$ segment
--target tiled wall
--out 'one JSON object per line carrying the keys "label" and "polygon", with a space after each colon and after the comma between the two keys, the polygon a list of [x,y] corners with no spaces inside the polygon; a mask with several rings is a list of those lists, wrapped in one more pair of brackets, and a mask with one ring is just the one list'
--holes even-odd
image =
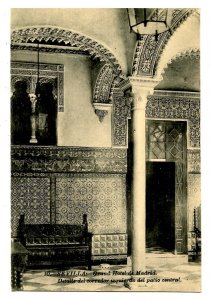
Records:
{"label": "tiled wall", "polygon": [[121,259],[124,255],[126,258],[127,254],[127,234],[107,234],[99,235],[97,234],[93,236],[92,243],[92,251],[93,259],[100,259],[104,257],[104,256],[108,256],[110,258],[114,257],[114,255],[121,255]]}
{"label": "tiled wall", "polygon": [[87,174],[85,175],[77,175],[67,178],[56,178],[56,223],[66,224],[67,223],[77,224],[81,223],[82,216],[85,212],[88,216],[89,229],[93,234],[97,234],[126,232],[126,206],[125,183],[125,175],[105,175]]}
{"label": "tiled wall", "polygon": [[[16,146],[12,148],[12,211],[11,216],[12,220],[12,235],[15,236],[18,222],[20,214],[24,213],[26,218],[26,223],[46,223],[69,224],[81,224],[82,220],[82,215],[86,212],[88,219],[89,231],[93,233],[92,254],[97,255],[97,257],[111,255],[126,256],[127,248],[126,179],[127,162],[125,149],[105,149],[60,147],[20,147]],[[97,244],[97,239],[100,239],[100,244]]]}
{"label": "tiled wall", "polygon": [[32,223],[36,224],[43,223],[50,223],[50,178],[39,178],[37,177],[33,178],[13,177],[11,184],[11,211],[12,237],[16,234],[20,214],[25,214],[25,223]]}

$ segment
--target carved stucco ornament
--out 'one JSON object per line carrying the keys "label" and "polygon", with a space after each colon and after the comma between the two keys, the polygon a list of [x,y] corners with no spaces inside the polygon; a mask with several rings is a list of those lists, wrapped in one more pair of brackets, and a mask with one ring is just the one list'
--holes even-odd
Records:
{"label": "carved stucco ornament", "polygon": [[122,72],[121,66],[113,53],[106,47],[101,44],[97,41],[85,35],[68,29],[52,26],[32,26],[28,27],[25,27],[12,30],[11,38],[11,42],[12,46],[19,44],[28,43],[40,42],[51,43],[63,44],[63,43],[67,46],[69,46],[77,48],[81,51],[85,51],[89,53],[91,57],[95,59],[98,58],[100,61],[108,63],[113,69],[114,73],[118,75]]}
{"label": "carved stucco ornament", "polygon": [[158,41],[155,41],[154,37],[150,35],[144,35],[142,39],[136,42],[136,47],[133,60],[132,69],[132,76],[140,75],[141,76],[154,76],[156,71],[157,64],[164,49],[167,43],[171,36],[171,33],[177,29],[188,17],[190,15],[194,13],[195,9],[174,9],[172,13],[172,18],[170,31],[171,32],[167,31],[159,35]]}
{"label": "carved stucco ornament", "polygon": [[114,72],[112,68],[109,64],[104,64],[99,71],[98,75],[96,79],[93,95],[93,104],[94,110],[99,119],[100,122],[102,122],[110,109],[112,105],[112,101],[110,98],[111,89],[114,79]]}
{"label": "carved stucco ornament", "polygon": [[[72,51],[87,53],[95,60],[97,59],[104,64],[97,77],[93,93],[93,105],[96,113],[101,122],[110,108],[110,104],[112,100],[113,91],[117,82],[123,78],[122,70],[118,61],[112,52],[103,45],[89,37],[83,34],[66,29],[52,26],[31,26],[29,27],[19,28],[12,31],[11,38],[11,46],[13,50],[24,49],[33,50],[32,43],[36,42],[55,43],[58,45],[63,43],[71,49],[61,47],[62,53]],[[46,49],[43,45],[43,51],[55,51],[57,54],[59,46],[53,50],[52,48]],[[104,108],[104,103],[108,104],[107,109]],[[99,107],[101,103],[103,107]]]}

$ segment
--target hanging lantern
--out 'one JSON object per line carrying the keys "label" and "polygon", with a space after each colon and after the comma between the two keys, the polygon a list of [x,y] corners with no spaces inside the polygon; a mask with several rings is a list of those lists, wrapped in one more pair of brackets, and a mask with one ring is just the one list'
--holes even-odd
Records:
{"label": "hanging lantern", "polygon": [[42,131],[46,129],[47,123],[47,118],[48,114],[40,113],[39,112],[38,119],[38,126],[39,130],[43,130]]}
{"label": "hanging lantern", "polygon": [[171,10],[169,9],[147,8],[129,8],[127,9],[129,20],[130,30],[134,31],[136,33],[141,37],[143,35],[154,35],[156,40],[158,40],[158,35],[166,31],[170,30],[171,16]]}

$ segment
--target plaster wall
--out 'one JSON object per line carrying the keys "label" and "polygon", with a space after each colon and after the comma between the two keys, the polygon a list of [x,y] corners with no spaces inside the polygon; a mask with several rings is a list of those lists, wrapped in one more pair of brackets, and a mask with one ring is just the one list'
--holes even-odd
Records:
{"label": "plaster wall", "polygon": [[128,73],[131,67],[134,45],[135,47],[136,36],[134,33],[130,33],[129,26],[128,17],[125,7],[124,9],[118,8],[65,8],[50,8],[45,9],[41,8],[13,8],[11,12],[11,28],[14,29],[22,27],[42,25],[49,26],[54,26],[71,30],[86,35],[102,44],[112,52],[118,60],[124,73]]}
{"label": "plaster wall", "polygon": [[[64,112],[58,112],[57,121],[57,146],[71,146],[94,147],[111,147],[111,112],[106,115],[102,123],[95,113],[92,104],[92,95],[91,70],[91,62],[88,56],[63,54],[58,55],[54,54],[40,53],[40,63],[64,64]],[[36,53],[14,51],[11,57],[13,61],[21,61],[36,62],[37,58]]]}

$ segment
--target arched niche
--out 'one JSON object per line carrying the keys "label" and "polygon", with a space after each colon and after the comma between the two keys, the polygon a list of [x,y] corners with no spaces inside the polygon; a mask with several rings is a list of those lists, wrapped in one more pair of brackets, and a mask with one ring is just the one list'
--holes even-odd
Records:
{"label": "arched niche", "polygon": [[157,67],[156,66],[155,76],[160,77],[169,64],[174,60],[180,57],[189,56],[200,56],[200,32],[199,15],[198,11],[194,11],[191,15],[186,18],[174,32],[165,45],[159,58],[156,63]]}

